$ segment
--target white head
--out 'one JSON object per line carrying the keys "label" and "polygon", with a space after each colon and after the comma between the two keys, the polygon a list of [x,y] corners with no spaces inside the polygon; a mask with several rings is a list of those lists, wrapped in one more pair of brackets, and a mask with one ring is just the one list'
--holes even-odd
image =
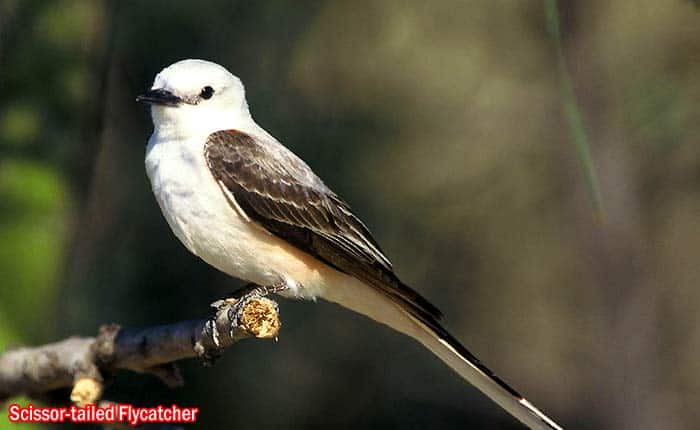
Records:
{"label": "white head", "polygon": [[251,121],[246,100],[244,87],[241,80],[218,64],[202,60],[187,59],[177,62],[165,68],[156,76],[151,89],[144,94],[137,97],[137,101],[150,104],[153,123],[156,132],[167,130],[172,133],[185,136],[204,134],[227,128],[235,128]]}

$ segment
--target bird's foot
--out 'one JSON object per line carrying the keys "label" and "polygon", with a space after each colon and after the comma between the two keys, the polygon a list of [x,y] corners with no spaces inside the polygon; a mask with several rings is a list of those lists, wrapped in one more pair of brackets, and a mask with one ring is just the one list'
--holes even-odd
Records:
{"label": "bird's foot", "polygon": [[233,341],[247,337],[270,338],[276,338],[280,325],[278,316],[279,310],[276,302],[264,297],[269,294],[283,291],[287,286],[277,285],[265,287],[254,284],[249,284],[234,293],[229,297],[215,301],[210,305],[217,310],[215,316],[206,322],[204,329],[211,344],[207,346],[201,343],[195,348],[200,359],[205,366],[213,365],[223,354],[223,349]]}
{"label": "bird's foot", "polygon": [[[273,293],[278,293],[287,290],[288,286],[282,281],[281,281],[269,286],[263,286],[253,283],[249,283],[237,290],[231,293],[228,298],[227,298],[222,301],[233,301],[240,300],[242,298],[253,296],[263,297]],[[212,306],[216,307],[222,300],[220,300],[212,303]]]}

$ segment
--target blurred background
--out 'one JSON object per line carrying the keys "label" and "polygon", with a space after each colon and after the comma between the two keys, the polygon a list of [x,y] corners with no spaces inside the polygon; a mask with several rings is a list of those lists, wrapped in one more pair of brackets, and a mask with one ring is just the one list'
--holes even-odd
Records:
{"label": "blurred background", "polygon": [[[147,109],[133,100],[163,67],[183,58],[207,58],[225,66],[245,82],[251,111],[259,123],[304,159],[365,220],[403,278],[445,312],[447,327],[487,364],[568,429],[690,429],[700,420],[700,9],[690,0],[568,1],[560,5],[562,43],[599,178],[604,218],[595,211],[565,115],[554,40],[548,33],[543,2],[481,1],[154,1],[0,0],[0,350],[10,345],[47,343],[73,334],[94,335],[102,323],[143,326],[205,316],[210,303],[242,285],[190,255],[169,230],[152,195],[143,164],[145,146],[152,127]],[[279,341],[247,341],[231,348],[215,368],[203,369],[196,361],[182,363],[187,386],[171,392],[151,376],[118,373],[104,396],[110,400],[149,405],[174,403],[202,408],[198,428],[519,428],[519,424],[410,339],[332,304],[281,301],[283,327]]]}

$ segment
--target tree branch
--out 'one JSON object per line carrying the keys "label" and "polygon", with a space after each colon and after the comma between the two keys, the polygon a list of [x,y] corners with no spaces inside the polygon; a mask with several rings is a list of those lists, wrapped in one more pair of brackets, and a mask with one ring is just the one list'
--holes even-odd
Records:
{"label": "tree branch", "polygon": [[18,395],[34,397],[59,388],[72,387],[71,400],[79,404],[95,403],[100,398],[102,391],[103,374],[112,372],[117,369],[126,369],[142,373],[151,373],[171,387],[182,385],[183,381],[173,362],[181,359],[199,357],[207,366],[221,356],[225,348],[245,338],[275,338],[281,326],[277,304],[256,290],[248,292],[240,298],[216,301],[212,306],[216,308],[216,313],[208,319],[194,320],[138,329],[123,329],[116,325],[102,326],[97,337],[73,337],[57,342],[38,347],[11,349],[0,355],[0,401]]}

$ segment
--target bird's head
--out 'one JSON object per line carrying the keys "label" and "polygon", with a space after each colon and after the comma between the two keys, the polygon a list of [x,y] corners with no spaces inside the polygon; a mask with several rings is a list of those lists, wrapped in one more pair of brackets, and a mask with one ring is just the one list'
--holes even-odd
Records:
{"label": "bird's head", "polygon": [[200,60],[187,59],[177,62],[167,67],[157,74],[150,90],[137,97],[137,101],[150,104],[155,129],[168,128],[181,135],[206,134],[226,128],[234,128],[237,124],[250,120],[243,83],[238,78],[216,63]]}

